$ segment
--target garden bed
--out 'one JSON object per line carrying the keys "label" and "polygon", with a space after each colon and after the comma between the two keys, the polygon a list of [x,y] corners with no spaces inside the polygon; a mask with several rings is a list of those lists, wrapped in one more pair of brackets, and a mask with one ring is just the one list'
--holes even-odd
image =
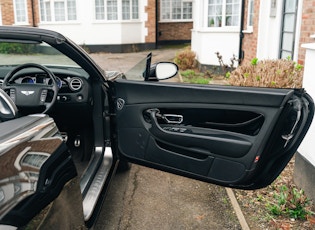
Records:
{"label": "garden bed", "polygon": [[313,201],[307,198],[303,192],[294,183],[293,179],[294,163],[294,159],[292,159],[284,170],[276,180],[272,184],[265,188],[251,191],[239,190],[233,189],[242,211],[251,230],[269,229],[274,230],[280,229],[287,230],[291,229],[302,230],[308,230],[315,229],[315,220],[314,213],[315,209]]}

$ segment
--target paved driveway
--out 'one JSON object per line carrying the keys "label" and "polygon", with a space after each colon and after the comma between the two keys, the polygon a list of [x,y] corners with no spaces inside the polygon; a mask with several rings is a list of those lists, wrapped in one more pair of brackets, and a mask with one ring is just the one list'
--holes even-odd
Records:
{"label": "paved driveway", "polygon": [[[209,229],[213,230],[232,229],[242,229],[234,212],[224,188],[197,181],[136,165],[132,165],[131,170],[127,172],[117,174],[114,178],[97,223],[94,229],[108,229],[131,230],[148,229],[152,230],[157,229],[170,229],[174,230],[181,229]],[[92,54],[92,58],[105,70],[113,70],[126,71],[139,62],[148,53],[144,52],[137,53],[117,54]],[[153,50],[153,62],[162,61],[172,61],[178,49]],[[176,77],[173,81],[177,81]]]}

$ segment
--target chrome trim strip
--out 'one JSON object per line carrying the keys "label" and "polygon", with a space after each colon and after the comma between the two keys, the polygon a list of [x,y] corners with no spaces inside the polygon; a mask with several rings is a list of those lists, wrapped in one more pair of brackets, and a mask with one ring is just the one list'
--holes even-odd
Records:
{"label": "chrome trim strip", "polygon": [[89,188],[90,185],[95,174],[96,174],[99,167],[100,166],[103,159],[103,147],[95,147],[95,150],[92,158],[90,161],[88,166],[86,170],[82,176],[80,182],[81,194],[84,196]]}
{"label": "chrome trim strip", "polygon": [[0,224],[0,229],[7,230],[16,230],[17,228],[18,227],[8,225]]}
{"label": "chrome trim strip", "polygon": [[113,157],[112,150],[109,146],[105,148],[104,157],[102,163],[99,168],[83,200],[83,208],[84,218],[86,222],[91,216],[101,193],[107,177],[109,173],[113,161]]}

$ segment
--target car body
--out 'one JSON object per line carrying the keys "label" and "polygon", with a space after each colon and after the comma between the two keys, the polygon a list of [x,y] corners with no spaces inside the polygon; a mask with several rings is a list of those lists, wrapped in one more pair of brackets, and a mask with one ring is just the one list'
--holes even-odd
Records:
{"label": "car body", "polygon": [[[292,157],[303,139],[311,123],[314,112],[314,103],[304,89],[279,89],[205,85],[178,84],[160,81],[176,74],[178,68],[173,64],[165,62],[151,65],[151,56],[146,57],[130,73],[104,72],[88,55],[85,51],[67,38],[56,32],[34,28],[10,27],[0,27],[0,78],[2,86],[0,93],[0,155],[1,159],[0,186],[0,224],[4,226],[21,227],[27,225],[41,229],[58,224],[66,228],[91,227],[95,221],[111,179],[115,172],[119,163],[131,162],[219,185],[235,188],[248,189],[256,189],[269,185],[280,173]],[[42,219],[39,223],[36,218]]]}

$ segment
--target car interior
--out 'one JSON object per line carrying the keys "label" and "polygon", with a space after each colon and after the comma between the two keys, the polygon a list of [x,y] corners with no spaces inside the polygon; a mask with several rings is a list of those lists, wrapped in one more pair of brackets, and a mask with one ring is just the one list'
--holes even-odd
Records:
{"label": "car interior", "polygon": [[[106,140],[110,139],[108,131],[105,132],[105,122],[109,126],[108,114],[104,111],[108,106],[105,86],[101,82],[96,73],[86,71],[79,65],[53,47],[45,43],[17,41],[19,42],[8,42],[3,45],[5,47],[18,47],[25,52],[19,53],[15,50],[0,53],[0,57],[3,61],[0,65],[0,110],[0,121],[4,121],[34,114],[42,113],[48,115],[53,118],[58,128],[63,139],[66,143],[74,161],[80,180],[81,193],[86,201],[83,201],[83,205],[86,210],[85,216],[86,220],[90,219],[98,198],[106,179],[112,168],[113,156],[109,150],[111,148],[105,148]],[[95,175],[101,175],[102,184],[94,180]],[[97,194],[88,194],[92,191],[98,191]],[[93,197],[93,201],[88,197]]]}

